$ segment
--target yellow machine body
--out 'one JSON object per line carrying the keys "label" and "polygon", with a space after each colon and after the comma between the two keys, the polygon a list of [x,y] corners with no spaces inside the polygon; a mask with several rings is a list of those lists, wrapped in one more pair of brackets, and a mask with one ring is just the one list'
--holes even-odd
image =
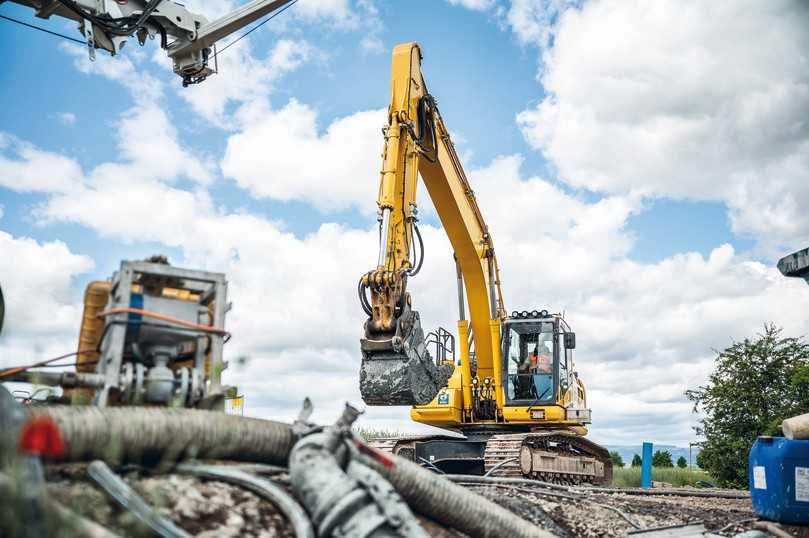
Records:
{"label": "yellow machine body", "polygon": [[[421,70],[422,53],[416,42],[394,47],[391,71],[391,94],[379,186],[380,251],[377,266],[359,279],[360,301],[368,317],[361,345],[360,392],[368,405],[411,405],[410,417],[417,422],[462,433],[465,437],[425,436],[380,440],[379,446],[439,471],[481,474],[489,472],[568,484],[611,482],[612,470],[608,450],[584,438],[590,418],[584,385],[577,375],[573,361],[575,335],[563,316],[538,310],[507,313],[500,284],[500,272],[492,237],[434,99],[429,93]],[[443,328],[425,335],[406,285],[419,272],[425,255],[418,226],[416,194],[420,176],[449,240],[456,261],[459,320],[455,337]],[[435,358],[427,349],[435,344]]]}

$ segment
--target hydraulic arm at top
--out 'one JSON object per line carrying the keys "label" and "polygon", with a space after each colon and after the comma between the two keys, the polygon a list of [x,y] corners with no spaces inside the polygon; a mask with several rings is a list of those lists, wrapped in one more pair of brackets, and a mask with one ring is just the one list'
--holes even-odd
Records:
{"label": "hydraulic arm at top", "polygon": [[[419,272],[424,258],[424,248],[417,225],[416,189],[420,174],[451,242],[467,294],[477,362],[477,371],[483,376],[500,377],[495,357],[499,356],[500,320],[505,316],[493,243],[433,97],[428,92],[421,71],[421,51],[416,43],[397,45],[393,52],[391,90],[388,124],[384,129],[385,141],[378,199],[380,230],[379,258],[376,268],[362,276],[359,285],[360,299],[368,317],[361,345],[363,355],[360,386],[364,402],[374,405],[407,405],[428,403],[445,385],[455,366],[433,361],[425,346],[418,312],[413,309],[407,287],[408,279]],[[468,345],[469,323],[462,319],[461,346]],[[470,360],[461,363],[467,379],[471,377]]]}

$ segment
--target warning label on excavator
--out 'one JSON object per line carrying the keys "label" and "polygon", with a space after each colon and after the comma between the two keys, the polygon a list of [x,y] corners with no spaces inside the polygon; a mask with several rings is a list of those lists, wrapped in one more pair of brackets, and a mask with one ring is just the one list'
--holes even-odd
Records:
{"label": "warning label on excavator", "polygon": [[795,495],[796,501],[805,502],[809,502],[809,468],[805,467],[799,467],[795,466]]}
{"label": "warning label on excavator", "polygon": [[447,405],[449,402],[449,397],[448,393],[440,393],[438,397],[438,404],[441,405]]}

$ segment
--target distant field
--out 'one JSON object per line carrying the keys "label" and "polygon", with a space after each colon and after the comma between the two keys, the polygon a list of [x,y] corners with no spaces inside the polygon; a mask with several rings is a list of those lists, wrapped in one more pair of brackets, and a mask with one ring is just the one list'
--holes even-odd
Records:
{"label": "distant field", "polygon": [[[696,486],[698,481],[702,481],[716,483],[705,471],[694,469],[689,469],[653,467],[652,472],[652,481],[663,482],[677,486]],[[640,487],[641,467],[626,467],[624,468],[614,468],[613,473],[613,485],[616,487]]]}

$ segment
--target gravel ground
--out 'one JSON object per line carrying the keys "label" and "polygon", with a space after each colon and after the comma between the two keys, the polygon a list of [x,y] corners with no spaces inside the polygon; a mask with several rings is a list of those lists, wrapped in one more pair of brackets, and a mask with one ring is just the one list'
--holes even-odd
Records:
{"label": "gravel ground", "polygon": [[[754,517],[749,499],[735,499],[676,496],[677,490],[666,496],[636,495],[597,491],[573,492],[541,489],[529,487],[474,485],[471,489],[521,516],[561,537],[618,537],[638,528],[651,528],[700,522],[710,531],[729,536],[751,528],[750,519]],[[175,474],[147,475],[137,471],[122,473],[127,483],[162,514],[194,536],[207,538],[220,537],[252,536],[266,538],[284,538],[294,536],[285,518],[271,503],[237,486]],[[119,508],[86,475],[85,467],[81,465],[62,465],[49,467],[49,491],[54,498],[75,511],[125,536],[145,536],[149,535],[131,514]],[[441,538],[463,537],[461,533],[443,528],[436,523],[420,518],[423,525],[431,535]],[[796,537],[809,538],[809,527],[787,529]],[[286,488],[286,474],[271,478]]]}

